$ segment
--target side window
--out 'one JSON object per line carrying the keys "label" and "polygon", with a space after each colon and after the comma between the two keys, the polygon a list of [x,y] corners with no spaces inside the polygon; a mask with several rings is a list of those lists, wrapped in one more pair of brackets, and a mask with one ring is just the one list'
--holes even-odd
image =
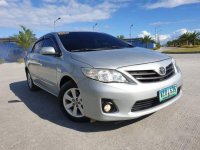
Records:
{"label": "side window", "polygon": [[55,45],[53,41],[54,40],[52,40],[48,38],[44,40],[44,43],[42,47],[54,47],[56,49]]}
{"label": "side window", "polygon": [[39,53],[42,47],[43,43],[43,41],[38,41],[34,46],[32,52],[37,53]]}
{"label": "side window", "polygon": [[57,47],[56,43],[53,39],[49,38],[45,38],[47,39],[44,39],[44,43],[42,47],[53,47],[54,48],[56,52],[60,54],[61,52],[59,48]]}

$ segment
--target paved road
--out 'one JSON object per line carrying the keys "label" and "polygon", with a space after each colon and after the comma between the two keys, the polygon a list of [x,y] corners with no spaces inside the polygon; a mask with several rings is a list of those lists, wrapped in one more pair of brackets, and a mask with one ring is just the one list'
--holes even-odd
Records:
{"label": "paved road", "polygon": [[200,148],[200,54],[194,55],[171,55],[177,59],[177,61],[182,70],[184,79],[184,86],[183,88],[184,94],[181,100],[170,106],[154,114],[142,119],[120,122],[113,122],[103,123],[105,122],[87,123],[82,124],[72,122],[64,118],[64,117],[60,111],[56,98],[43,91],[31,92],[27,89],[24,72],[24,68],[23,64],[6,64],[0,65],[0,150],[6,150],[10,149],[19,150],[37,150],[56,150],[74,150],[79,149],[84,150],[88,149],[95,150],[119,150],[131,150],[136,149],[143,150],[164,149],[199,150]]}

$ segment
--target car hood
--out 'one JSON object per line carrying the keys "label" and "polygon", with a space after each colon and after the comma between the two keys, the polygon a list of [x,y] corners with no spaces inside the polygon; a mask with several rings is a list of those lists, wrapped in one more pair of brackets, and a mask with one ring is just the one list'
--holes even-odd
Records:
{"label": "car hood", "polygon": [[113,49],[111,50],[91,51],[87,52],[72,52],[71,54],[72,58],[76,60],[90,65],[95,68],[105,68],[114,69],[122,67],[127,66],[142,64],[153,62],[160,61],[167,59],[171,58],[170,57],[166,55],[159,52],[157,52],[148,49],[135,47],[136,48]]}

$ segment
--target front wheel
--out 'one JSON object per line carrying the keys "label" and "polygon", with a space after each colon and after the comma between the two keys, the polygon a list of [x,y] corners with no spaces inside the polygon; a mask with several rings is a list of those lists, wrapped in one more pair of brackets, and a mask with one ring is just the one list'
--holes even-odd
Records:
{"label": "front wheel", "polygon": [[85,122],[90,120],[88,118],[84,116],[84,112],[83,103],[80,93],[80,91],[76,85],[76,84],[72,82],[68,82],[64,84],[64,85],[61,89],[59,96],[60,103],[61,109],[65,116],[67,117],[71,120],[79,122]]}

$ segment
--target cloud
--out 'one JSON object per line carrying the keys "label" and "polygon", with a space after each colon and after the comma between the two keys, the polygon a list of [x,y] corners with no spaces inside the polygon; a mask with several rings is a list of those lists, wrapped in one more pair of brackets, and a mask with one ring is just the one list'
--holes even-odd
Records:
{"label": "cloud", "polygon": [[[195,32],[200,32],[200,29],[195,29],[191,30],[184,28],[180,28],[182,29],[179,29],[171,33],[167,34],[158,34],[157,37],[158,39],[156,40],[158,40],[162,43],[160,44],[164,44],[168,41],[176,39],[181,35],[188,32],[192,32],[197,31]],[[148,36],[153,37],[151,38],[155,40],[155,34],[151,34],[150,32],[146,31],[141,31],[140,35],[139,33],[137,37],[143,38],[144,36]]]}
{"label": "cloud", "polygon": [[124,6],[120,4],[124,1],[127,2],[127,0],[118,0],[114,3],[112,3],[108,0],[101,1],[101,2],[91,6],[90,4],[86,3],[82,3],[75,0],[42,0],[40,6],[34,6],[30,0],[0,0],[0,14],[1,22],[0,27],[5,27],[16,28],[20,25],[24,25],[31,28],[36,29],[44,29],[53,27],[53,22],[56,18],[61,17],[59,25],[64,25],[72,23],[83,22],[95,22],[111,18],[112,14],[122,7]]}
{"label": "cloud", "polygon": [[6,0],[0,0],[0,6],[7,6],[7,4]]}
{"label": "cloud", "polygon": [[167,25],[172,24],[185,23],[193,22],[197,21],[194,19],[186,19],[188,20],[184,20],[172,21],[160,21],[151,23],[148,25],[154,26]]}
{"label": "cloud", "polygon": [[177,30],[173,33],[176,35],[181,35],[188,32],[190,30],[185,29],[187,28],[183,28],[178,30]]}
{"label": "cloud", "polygon": [[192,32],[195,30],[191,31],[187,30],[189,29],[183,28],[181,29],[179,29],[171,33],[167,34],[162,34],[158,35],[159,40],[162,44],[167,42],[168,41],[176,39],[181,35],[187,32]]}
{"label": "cloud", "polygon": [[162,42],[169,40],[171,38],[170,34],[161,35],[163,34],[159,35],[159,40]]}
{"label": "cloud", "polygon": [[153,3],[149,3],[144,6],[149,9],[165,8],[172,8],[183,5],[189,4],[200,3],[200,0],[157,0],[157,2]]}
{"label": "cloud", "polygon": [[[145,31],[141,31],[140,35],[139,33],[137,37],[142,38],[146,36],[150,36],[154,41],[155,39],[155,33],[154,35],[149,32],[144,30]],[[159,41],[162,43],[170,39],[172,37],[168,34],[163,35],[165,34],[161,35],[163,34],[159,35],[159,36],[157,34],[157,39],[159,37]]]}
{"label": "cloud", "polygon": [[151,33],[147,31],[143,30],[145,31],[141,31],[141,33],[137,36],[140,38],[142,38],[146,36],[151,36]]}
{"label": "cloud", "polygon": [[[73,30],[76,31],[93,31],[93,28],[91,27],[86,26],[84,27],[74,27]],[[97,28],[95,28],[95,31],[99,29]]]}

